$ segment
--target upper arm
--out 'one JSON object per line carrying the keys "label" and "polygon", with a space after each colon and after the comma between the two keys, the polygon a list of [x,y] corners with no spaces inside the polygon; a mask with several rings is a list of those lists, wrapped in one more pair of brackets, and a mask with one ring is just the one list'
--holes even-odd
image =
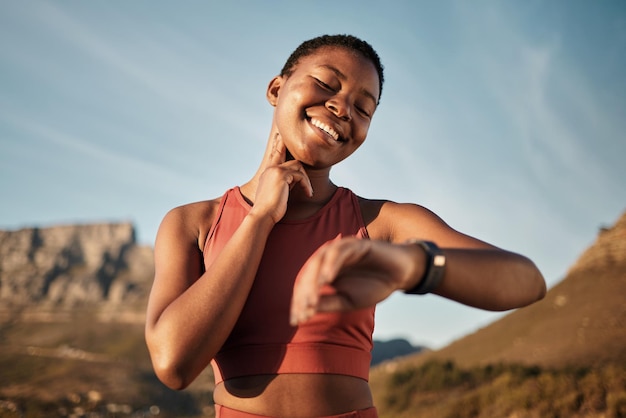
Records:
{"label": "upper arm", "polygon": [[449,226],[446,222],[433,212],[423,206],[407,203],[399,203],[384,201],[379,204],[377,216],[373,218],[368,227],[372,238],[384,239],[394,243],[401,243],[411,239],[419,239],[432,241],[441,247],[456,248],[497,248],[485,242],[460,232]]}
{"label": "upper arm", "polygon": [[190,287],[201,275],[203,271],[203,259],[199,244],[199,238],[202,234],[202,225],[208,223],[210,226],[211,216],[207,212],[208,201],[174,208],[167,213],[160,224],[155,243],[154,253],[155,275],[150,295],[147,312],[147,327],[155,324],[162,313],[170,304]]}
{"label": "upper arm", "polygon": [[382,202],[367,228],[372,239],[383,239],[393,243],[401,243],[411,239],[418,239],[432,241],[446,250],[446,272],[443,280],[433,293],[467,305],[490,310],[505,310],[527,305],[542,298],[545,293],[545,280],[533,262],[521,255],[506,251],[453,229],[438,216],[431,211],[419,205]]}

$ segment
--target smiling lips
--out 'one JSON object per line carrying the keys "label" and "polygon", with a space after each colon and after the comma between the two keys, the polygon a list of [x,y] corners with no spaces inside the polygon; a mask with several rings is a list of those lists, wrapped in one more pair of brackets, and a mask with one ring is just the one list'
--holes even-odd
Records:
{"label": "smiling lips", "polygon": [[335,141],[339,141],[340,137],[338,133],[332,128],[324,123],[316,119],[311,118],[311,122],[312,124],[332,137]]}

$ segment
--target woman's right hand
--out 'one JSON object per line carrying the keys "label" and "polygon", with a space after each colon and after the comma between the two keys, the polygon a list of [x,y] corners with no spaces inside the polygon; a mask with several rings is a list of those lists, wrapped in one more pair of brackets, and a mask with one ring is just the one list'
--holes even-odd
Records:
{"label": "woman's right hand", "polygon": [[274,223],[279,222],[285,214],[290,191],[296,185],[302,188],[307,196],[313,197],[313,190],[310,180],[304,168],[300,162],[295,160],[286,161],[287,150],[278,132],[276,132],[272,148],[268,159],[268,163],[260,177],[255,196],[253,206],[250,212],[251,215],[270,216]]}

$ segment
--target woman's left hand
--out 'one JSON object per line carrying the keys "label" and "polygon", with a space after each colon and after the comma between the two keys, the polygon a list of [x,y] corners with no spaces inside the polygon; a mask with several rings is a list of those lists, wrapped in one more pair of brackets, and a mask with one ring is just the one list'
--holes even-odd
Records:
{"label": "woman's left hand", "polygon": [[[307,320],[317,312],[343,311],[370,307],[385,299],[393,292],[404,287],[415,277],[421,277],[426,259],[425,253],[415,246],[388,243],[383,241],[339,237],[322,246],[309,258],[300,271],[295,282],[291,306],[290,321],[293,327]],[[321,291],[326,284],[332,288],[332,292]]]}

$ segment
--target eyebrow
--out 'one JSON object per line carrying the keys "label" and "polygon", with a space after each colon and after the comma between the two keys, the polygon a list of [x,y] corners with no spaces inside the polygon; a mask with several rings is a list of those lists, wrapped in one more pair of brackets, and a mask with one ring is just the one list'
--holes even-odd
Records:
{"label": "eyebrow", "polygon": [[[323,64],[319,66],[319,67],[327,69],[333,72],[338,78],[342,80],[346,80],[347,78],[340,70],[335,67],[331,65],[325,64]],[[374,102],[376,106],[378,105],[378,101],[374,95],[371,92],[364,88],[363,87],[360,91],[361,93],[370,98]]]}

